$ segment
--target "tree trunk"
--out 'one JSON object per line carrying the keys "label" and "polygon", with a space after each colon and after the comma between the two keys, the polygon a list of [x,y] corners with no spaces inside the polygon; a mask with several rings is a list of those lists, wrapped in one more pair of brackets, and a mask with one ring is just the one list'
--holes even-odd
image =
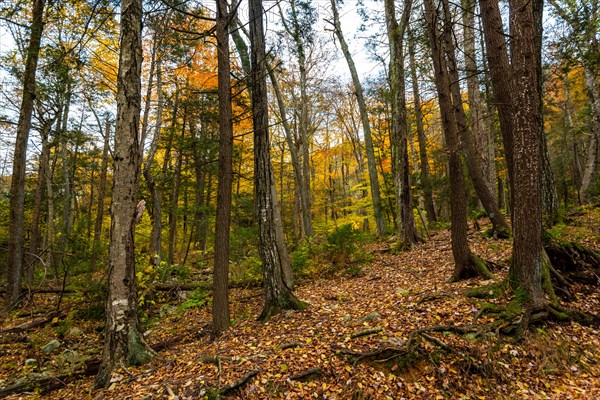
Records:
{"label": "tree trunk", "polygon": [[438,94],[443,129],[449,157],[449,164],[451,220],[451,232],[452,250],[455,263],[455,267],[451,280],[454,281],[480,274],[487,276],[491,276],[483,261],[471,253],[468,242],[467,233],[467,208],[464,178],[460,153],[461,152],[456,117],[453,108],[450,86],[450,80],[443,47],[437,26],[438,16],[432,0],[425,0],[425,13],[435,75],[435,83]]}
{"label": "tree trunk", "polygon": [[370,184],[374,215],[378,233],[380,236],[384,235],[386,230],[385,221],[382,214],[382,208],[380,190],[373,146],[371,129],[367,107],[363,92],[363,89],[351,54],[343,34],[340,23],[336,4],[336,0],[331,0],[331,4],[333,13],[333,19],[334,30],[347,63],[351,75],[360,115],[365,139]]}
{"label": "tree trunk", "polygon": [[37,180],[32,221],[29,249],[26,259],[25,274],[24,274],[27,279],[27,284],[30,288],[33,283],[35,267],[39,257],[38,251],[40,235],[39,228],[45,182],[49,164],[50,147],[48,137],[54,120],[47,120],[43,122],[41,134],[41,153],[38,162],[38,176]]}
{"label": "tree trunk", "polygon": [[492,196],[497,204],[497,196],[495,196],[496,184],[495,147],[494,135],[490,125],[486,122],[489,117],[485,115],[485,105],[483,102],[479,87],[479,75],[477,63],[477,56],[475,44],[475,24],[476,0],[463,0],[462,10],[464,43],[464,59],[468,92],[469,116],[469,123],[474,141],[475,158],[476,163],[481,169],[484,180]]}
{"label": "tree trunk", "polygon": [[[298,155],[294,143],[292,130],[287,119],[286,107],[285,106],[283,96],[276,78],[275,73],[272,67],[268,65],[267,67],[270,79],[275,93],[280,114],[280,118],[283,126],[289,150],[293,168],[296,186],[300,188],[304,187],[302,169]],[[300,201],[300,216],[305,232],[313,232],[312,221],[312,217],[310,211],[309,199],[304,190],[298,190]]]}
{"label": "tree trunk", "polygon": [[597,81],[598,77],[591,71],[589,67],[584,66],[587,94],[590,101],[591,108],[590,137],[584,171],[579,190],[581,204],[588,201],[587,196],[587,192],[590,186],[597,167],[598,152],[600,137],[600,92]]}
{"label": "tree trunk", "polygon": [[250,0],[250,18],[251,62],[252,109],[254,130],[255,198],[259,229],[259,251],[263,265],[263,269],[265,296],[265,304],[259,319],[265,320],[283,309],[303,309],[306,305],[296,298],[290,285],[288,274],[290,261],[283,238],[280,216],[269,150],[270,146],[268,127],[268,110],[267,105],[265,44],[263,26],[263,9],[261,0]]}
{"label": "tree trunk", "polygon": [[[513,160],[513,138],[512,101],[513,85],[511,68],[508,57],[506,39],[499,7],[498,0],[479,0],[486,50],[486,57],[488,62],[490,78],[492,83],[493,101],[498,111],[498,116],[501,130],[508,173],[508,178],[511,185],[514,181]],[[512,193],[511,189],[509,203],[513,209]]]}
{"label": "tree trunk", "polygon": [[442,0],[444,19],[443,37],[451,90],[453,111],[456,117],[457,128],[460,142],[462,142],[462,149],[465,156],[466,162],[476,193],[484,208],[493,226],[494,236],[498,236],[508,238],[510,229],[504,217],[497,206],[496,200],[482,172],[482,168],[478,163],[475,155],[476,151],[472,136],[468,130],[467,121],[462,102],[462,98],[459,81],[458,69],[455,54],[455,45],[448,0]]}
{"label": "tree trunk", "polygon": [[94,271],[99,254],[103,220],[104,214],[108,167],[108,159],[110,144],[110,130],[111,124],[109,118],[106,116],[105,127],[103,149],[100,173],[100,180],[97,201],[97,207],[92,250],[92,256],[90,260],[90,271]]}
{"label": "tree trunk", "polygon": [[425,208],[427,219],[429,223],[435,223],[437,219],[434,206],[433,195],[427,150],[427,140],[423,124],[423,116],[421,108],[421,99],[419,89],[419,82],[417,74],[414,46],[415,46],[415,40],[411,31],[409,28],[409,41],[408,45],[410,61],[411,75],[417,132],[417,136],[419,145],[420,175],[420,182],[422,189]]}
{"label": "tree trunk", "polygon": [[134,237],[139,168],[140,149],[138,133],[141,103],[141,82],[142,44],[141,40],[142,24],[142,0],[123,0],[121,12],[121,30],[117,98],[117,118],[115,136],[113,192],[111,211],[111,238],[109,252],[109,263],[108,291],[106,307],[105,341],[101,366],[95,382],[95,387],[105,387],[109,384],[112,372],[124,365],[136,365],[147,362],[155,354],[148,346],[143,337],[137,311],[138,301],[135,266]]}
{"label": "tree trunk", "polygon": [[229,260],[229,246],[233,176],[232,159],[233,137],[230,76],[229,40],[227,26],[229,18],[227,0],[217,0],[217,26],[218,70],[219,119],[220,140],[219,145],[219,180],[217,194],[217,205],[215,225],[215,252],[213,280],[214,284],[213,295],[213,328],[215,335],[219,335],[230,326],[228,282]]}
{"label": "tree trunk", "polygon": [[542,236],[541,162],[541,136],[539,100],[539,84],[537,73],[534,37],[535,33],[532,3],[527,0],[510,0],[510,22],[512,73],[513,80],[519,83],[514,92],[513,129],[515,147],[513,154],[514,167],[513,196],[514,200],[513,223],[514,240],[513,245],[513,261],[511,267],[511,276],[519,288],[524,291],[524,303],[532,310],[542,307],[546,302],[542,288],[542,261],[543,257]]}
{"label": "tree trunk", "polygon": [[33,2],[31,32],[23,81],[23,91],[17,128],[11,185],[8,253],[7,262],[9,266],[7,280],[6,301],[6,308],[11,309],[21,302],[24,243],[24,205],[25,189],[26,155],[36,90],[36,73],[41,40],[44,24],[43,17],[45,0],[36,0]]}
{"label": "tree trunk", "polygon": [[142,172],[151,195],[151,201],[152,211],[151,215],[152,225],[149,248],[151,264],[158,265],[162,257],[161,242],[162,220],[162,214],[161,210],[162,204],[162,192],[152,173],[151,168],[154,162],[158,147],[163,118],[164,97],[162,87],[162,75],[161,60],[159,59],[156,63],[157,97],[158,102],[157,107],[156,123],[150,147]]}
{"label": "tree trunk", "polygon": [[186,124],[188,115],[188,108],[184,106],[184,112],[181,131],[181,139],[177,151],[177,157],[174,172],[171,197],[171,206],[169,214],[169,231],[168,254],[168,259],[170,264],[175,264],[175,246],[177,242],[176,238],[178,217],[179,198],[181,181],[181,171],[183,160],[183,150]]}
{"label": "tree trunk", "polygon": [[390,48],[390,84],[392,100],[392,127],[390,137],[394,178],[394,185],[396,193],[396,202],[397,214],[400,220],[399,244],[401,248],[410,248],[415,243],[422,241],[417,232],[413,212],[407,142],[408,133],[404,77],[404,59],[403,46],[404,36],[411,12],[412,0],[405,0],[402,21],[400,26],[396,20],[394,0],[384,0],[388,40]]}

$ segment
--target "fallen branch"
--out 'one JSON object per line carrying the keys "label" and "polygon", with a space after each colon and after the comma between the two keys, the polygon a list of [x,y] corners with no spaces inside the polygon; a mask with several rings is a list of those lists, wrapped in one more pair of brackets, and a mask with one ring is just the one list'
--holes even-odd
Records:
{"label": "fallen branch", "polygon": [[78,372],[74,372],[56,376],[49,377],[13,385],[0,389],[0,398],[3,398],[13,394],[22,393],[28,391],[37,391],[38,393],[43,395],[59,389],[76,380],[82,377],[92,376],[97,374],[101,363],[97,358],[86,362],[86,366],[85,369]]}
{"label": "fallen branch", "polygon": [[58,314],[54,313],[47,317],[35,320],[29,323],[12,328],[7,329],[0,331],[0,335],[8,334],[21,333],[32,329],[38,327],[43,326],[51,322],[56,318],[58,319],[63,318],[67,315],[63,313]]}
{"label": "fallen branch", "polygon": [[278,346],[278,349],[281,350],[285,350],[287,349],[299,347],[303,345],[301,342],[291,342],[287,343],[284,343]]}
{"label": "fallen branch", "polygon": [[355,339],[361,337],[370,335],[378,333],[384,330],[380,327],[376,327],[376,328],[365,329],[357,332],[352,333],[350,336],[351,339]]}

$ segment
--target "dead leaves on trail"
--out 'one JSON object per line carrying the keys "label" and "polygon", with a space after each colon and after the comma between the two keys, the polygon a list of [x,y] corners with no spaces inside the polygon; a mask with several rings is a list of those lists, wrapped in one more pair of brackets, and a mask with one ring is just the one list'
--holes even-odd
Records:
{"label": "dead leaves on trail", "polygon": [[[297,289],[297,296],[311,305],[303,312],[285,311],[263,324],[256,321],[262,305],[260,289],[232,291],[232,310],[234,326],[214,341],[205,333],[210,320],[209,307],[174,312],[165,317],[148,336],[149,343],[167,342],[173,336],[180,339],[162,350],[159,357],[150,364],[130,369],[124,381],[116,381],[109,390],[91,391],[92,378],[75,382],[53,394],[57,398],[96,398],[133,399],[170,398],[189,399],[226,397],[244,399],[383,399],[422,398],[426,399],[471,398],[492,399],[513,397],[520,398],[600,398],[600,336],[598,331],[575,324],[561,325],[552,323],[538,327],[522,343],[511,343],[491,332],[479,332],[468,327],[486,323],[492,317],[479,311],[485,306],[482,300],[465,298],[464,289],[492,283],[477,279],[450,284],[448,279],[452,271],[452,257],[448,232],[442,232],[410,251],[395,255],[372,249],[376,260],[364,269],[364,277],[351,278],[339,276],[306,284]],[[471,237],[474,251],[486,258],[504,266],[510,254],[510,241],[484,240],[476,234]],[[587,295],[588,299],[578,297],[573,305],[582,307],[586,301],[598,301],[599,295]],[[495,271],[500,278],[507,271]],[[487,301],[506,301],[501,298]]]}

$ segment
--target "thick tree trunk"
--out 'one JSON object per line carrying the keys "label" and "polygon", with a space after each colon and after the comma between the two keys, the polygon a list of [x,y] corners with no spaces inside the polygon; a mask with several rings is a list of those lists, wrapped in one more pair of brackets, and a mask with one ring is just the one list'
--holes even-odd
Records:
{"label": "thick tree trunk", "polygon": [[25,187],[26,155],[36,89],[36,73],[41,40],[44,24],[43,19],[45,0],[35,0],[33,3],[31,31],[23,81],[23,92],[17,129],[11,185],[8,254],[8,274],[7,278],[6,307],[8,309],[18,306],[21,300],[24,246],[24,207]]}
{"label": "thick tree trunk", "polygon": [[394,0],[384,0],[388,40],[390,48],[390,84],[392,100],[392,127],[390,137],[394,178],[394,184],[396,195],[396,210],[399,217],[399,247],[404,248],[410,248],[415,243],[422,241],[416,230],[413,212],[407,142],[408,133],[404,77],[404,54],[403,45],[405,33],[410,16],[412,5],[412,0],[405,0],[401,24],[396,20]]}
{"label": "thick tree trunk", "polygon": [[263,9],[261,0],[250,0],[250,21],[251,57],[252,72],[251,76],[252,96],[252,106],[254,130],[255,198],[259,230],[259,251],[263,265],[265,304],[259,319],[263,320],[267,319],[282,309],[302,309],[305,305],[293,295],[289,274],[290,269],[288,253],[284,241],[277,198],[275,190],[275,182],[271,164],[268,125],[268,112],[267,105],[265,44],[263,26]]}
{"label": "thick tree trunk", "polygon": [[442,0],[444,19],[443,37],[448,69],[452,99],[453,112],[455,115],[457,126],[459,139],[462,144],[462,149],[465,156],[466,163],[477,195],[487,213],[490,220],[492,222],[494,235],[502,237],[509,237],[510,228],[504,217],[498,208],[496,200],[486,180],[481,167],[478,163],[476,157],[476,151],[473,139],[467,127],[467,121],[462,102],[462,98],[459,81],[458,69],[455,54],[455,50],[454,37],[451,20],[451,15],[448,0]]}
{"label": "thick tree trunk", "polygon": [[105,341],[101,366],[95,382],[95,387],[104,387],[109,384],[112,372],[124,365],[135,365],[147,362],[154,354],[144,340],[137,312],[138,302],[135,267],[134,238],[140,152],[138,133],[141,103],[141,81],[142,45],[141,41],[142,23],[142,0],[123,0],[121,12],[121,31],[117,97],[117,118],[115,136],[113,194],[111,209],[111,238],[109,252],[109,263],[108,292],[106,307]]}
{"label": "thick tree trunk", "polygon": [[229,260],[229,246],[233,176],[232,161],[233,136],[230,73],[229,41],[227,24],[229,19],[227,0],[217,0],[217,30],[218,64],[219,121],[220,140],[219,149],[219,180],[217,194],[217,205],[215,225],[215,252],[213,280],[214,284],[213,295],[213,329],[215,334],[219,335],[230,326],[228,282]]}
{"label": "thick tree trunk", "polygon": [[467,209],[464,176],[462,168],[460,143],[458,135],[458,127],[453,107],[452,96],[450,88],[450,82],[443,44],[440,39],[439,31],[437,27],[438,16],[432,0],[425,0],[425,15],[435,74],[435,83],[438,94],[443,129],[449,157],[449,165],[451,216],[451,234],[452,250],[455,263],[455,267],[451,280],[454,281],[480,274],[490,277],[491,276],[483,261],[471,253],[468,242],[467,233]]}
{"label": "thick tree trunk", "polygon": [[421,108],[421,99],[420,95],[415,56],[415,40],[412,34],[412,30],[408,29],[409,41],[408,46],[409,52],[414,104],[417,133],[417,137],[419,145],[420,175],[420,183],[422,188],[424,204],[428,223],[435,223],[437,220],[433,198],[433,194],[427,149],[427,140],[423,124],[423,116]]}
{"label": "thick tree trunk", "polygon": [[527,0],[510,0],[510,20],[512,75],[514,81],[519,83],[514,92],[513,129],[515,147],[513,155],[514,167],[513,196],[514,200],[513,223],[514,242],[513,247],[513,261],[511,267],[511,277],[516,280],[517,287],[524,291],[524,302],[532,311],[546,304],[542,287],[542,263],[543,257],[542,236],[541,161],[541,134],[538,84],[534,38],[535,30],[532,4]]}
{"label": "thick tree trunk", "polygon": [[[375,220],[379,236],[385,234],[386,228],[382,213],[382,207],[378,176],[375,163],[375,158],[368,112],[362,86],[350,51],[343,35],[339,19],[339,16],[336,4],[336,0],[331,0],[331,4],[333,13],[333,19],[334,31],[339,41],[351,75],[360,115],[365,139],[365,145],[366,149],[372,200]],[[410,239],[408,244],[413,243]],[[417,229],[414,229],[415,234]]]}

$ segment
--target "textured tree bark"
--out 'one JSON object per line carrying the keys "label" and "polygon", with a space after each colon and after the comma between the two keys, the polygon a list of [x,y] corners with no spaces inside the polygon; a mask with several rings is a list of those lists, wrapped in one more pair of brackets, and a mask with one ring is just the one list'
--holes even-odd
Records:
{"label": "textured tree bark", "polygon": [[7,262],[9,266],[7,279],[6,304],[6,310],[20,305],[22,291],[22,279],[24,255],[24,205],[25,189],[26,155],[36,88],[36,75],[41,39],[44,26],[43,16],[45,4],[45,0],[35,0],[33,4],[31,30],[23,83],[23,92],[18,121],[11,184],[8,255]]}
{"label": "textured tree bark", "polygon": [[[373,207],[375,221],[379,235],[385,234],[386,228],[382,212],[381,198],[378,177],[375,162],[375,158],[368,112],[362,86],[351,54],[342,31],[336,4],[336,0],[331,0],[331,4],[333,13],[333,18],[334,31],[340,43],[340,46],[346,60],[351,75],[354,88],[354,93],[356,97],[362,124],[366,150]],[[414,242],[409,240],[407,243],[409,245]],[[417,229],[414,229],[415,234]]]}
{"label": "textured tree bark", "polygon": [[[497,108],[504,148],[505,157],[507,166],[509,181],[511,185],[514,180],[513,173],[513,138],[512,101],[513,85],[511,68],[508,57],[506,40],[507,36],[504,31],[500,10],[498,4],[498,0],[479,0],[484,36],[486,47],[486,56],[489,67],[489,72],[491,80],[494,104]],[[511,207],[512,209],[512,200],[510,200]],[[511,199],[513,194],[511,190]]]}
{"label": "textured tree bark", "polygon": [[414,243],[423,241],[417,232],[414,219],[408,157],[407,141],[408,133],[404,77],[404,60],[403,45],[405,32],[410,18],[412,4],[412,0],[405,0],[401,25],[397,20],[395,14],[395,5],[393,0],[384,0],[388,40],[390,48],[390,84],[392,100],[392,126],[390,138],[392,153],[392,159],[394,175],[394,185],[397,199],[396,203],[397,213],[400,219],[399,244],[399,248],[411,248]]}
{"label": "textured tree bark", "polygon": [[514,103],[513,118],[514,150],[513,155],[514,167],[513,196],[514,200],[513,223],[513,260],[510,273],[518,288],[523,291],[525,304],[533,311],[546,304],[542,287],[542,271],[543,249],[542,245],[541,152],[541,133],[539,107],[539,91],[536,62],[534,18],[532,4],[527,0],[510,0],[510,20],[512,76],[516,85],[513,94]]}
{"label": "textured tree bark", "polygon": [[148,346],[143,337],[137,312],[138,302],[135,268],[134,237],[139,169],[140,150],[138,133],[141,104],[141,81],[142,45],[141,41],[142,23],[142,0],[123,0],[121,11],[121,30],[119,64],[117,83],[117,117],[115,135],[113,194],[111,208],[111,237],[109,251],[109,261],[108,294],[106,304],[105,340],[101,366],[95,381],[95,387],[106,387],[109,383],[112,372],[123,365],[137,365],[149,361],[155,353]]}
{"label": "textured tree bark", "polygon": [[265,320],[277,313],[282,309],[301,309],[305,307],[304,303],[297,299],[292,290],[289,274],[289,259],[283,236],[274,178],[269,150],[270,146],[268,127],[268,117],[266,79],[267,72],[263,23],[263,9],[261,0],[250,0],[250,16],[251,64],[252,107],[254,131],[255,200],[259,230],[259,251],[263,266],[265,298],[265,305],[258,319]]}
{"label": "textured tree bark", "polygon": [[228,29],[227,25],[229,20],[227,0],[217,0],[217,32],[218,64],[219,126],[220,135],[219,150],[219,180],[217,192],[217,205],[215,227],[215,254],[213,279],[214,283],[213,296],[213,330],[215,335],[219,335],[230,326],[228,282],[229,260],[229,243],[230,229],[233,173],[232,160],[233,136],[230,74],[230,61]]}
{"label": "textured tree bark", "polygon": [[474,144],[476,163],[481,169],[483,177],[492,196],[496,200],[495,192],[496,186],[495,147],[494,135],[490,125],[486,122],[489,117],[485,115],[485,105],[483,102],[479,87],[479,76],[475,43],[475,26],[476,0],[462,0],[463,31],[464,37],[464,57],[468,95],[469,112],[470,112],[469,120]]}
{"label": "textured tree bark", "polygon": [[429,165],[427,150],[427,140],[423,124],[423,116],[421,108],[421,100],[418,81],[415,56],[415,38],[413,37],[412,30],[408,29],[409,44],[408,44],[413,92],[418,143],[419,143],[420,177],[420,181],[423,193],[424,203],[428,222],[433,223],[437,221],[437,216],[435,210]]}
{"label": "textured tree bark", "polygon": [[459,140],[462,145],[462,150],[464,154],[468,170],[478,197],[482,204],[493,226],[494,236],[498,236],[508,238],[511,229],[498,208],[495,197],[489,187],[489,182],[487,182],[475,155],[476,151],[472,136],[468,129],[466,115],[463,108],[455,50],[454,37],[451,20],[451,15],[448,0],[441,0],[444,16],[444,20],[443,37],[448,69],[452,99],[453,112],[456,119]]}
{"label": "textured tree bark", "polygon": [[451,198],[451,242],[455,266],[451,280],[454,281],[480,274],[491,278],[491,275],[484,262],[470,251],[467,235],[467,209],[464,176],[462,168],[460,142],[458,136],[458,128],[455,114],[453,111],[452,96],[450,88],[450,80],[445,57],[445,53],[437,25],[438,17],[432,0],[425,0],[425,13],[435,75],[435,83],[438,94],[443,129],[449,157],[449,171]]}

